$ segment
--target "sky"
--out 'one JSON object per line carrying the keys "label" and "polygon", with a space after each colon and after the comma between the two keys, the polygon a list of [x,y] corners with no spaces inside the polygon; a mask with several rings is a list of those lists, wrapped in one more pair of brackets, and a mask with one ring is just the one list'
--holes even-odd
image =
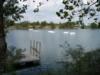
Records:
{"label": "sky", "polygon": [[[63,8],[63,4],[62,3],[61,4],[62,0],[49,0],[48,2],[45,0],[35,0],[38,2],[33,3],[32,0],[28,0],[30,1],[27,1],[27,3],[29,6],[26,13],[22,15],[24,15],[24,18],[21,20],[19,21],[31,21],[29,22],[38,21],[43,21],[52,22],[52,21],[57,23],[59,22],[63,22],[66,20],[61,20],[56,14],[57,10],[58,12],[60,8]],[[33,10],[35,7],[36,9],[37,3],[40,1],[44,3],[39,9],[39,12],[38,13],[34,13]]]}
{"label": "sky", "polygon": [[[41,21],[39,22],[43,21],[52,22],[58,23],[62,22],[66,22],[66,19],[63,19],[63,20],[59,18],[56,14],[57,11],[59,11],[59,9],[64,7],[63,3],[62,5],[62,0],[48,0],[50,1],[42,0],[36,0],[35,4],[34,2],[33,4],[33,0],[27,0],[26,3],[28,6],[27,12],[22,15],[25,17],[18,22],[27,21],[32,22],[37,21]],[[35,9],[36,7],[40,1],[41,2],[44,4],[40,7],[40,9],[38,13],[34,13],[33,11],[34,7]],[[86,3],[91,1],[92,0],[83,0],[83,3],[86,4],[88,4]],[[92,1],[97,1],[95,0],[94,0]],[[87,21],[87,19],[84,20]]]}

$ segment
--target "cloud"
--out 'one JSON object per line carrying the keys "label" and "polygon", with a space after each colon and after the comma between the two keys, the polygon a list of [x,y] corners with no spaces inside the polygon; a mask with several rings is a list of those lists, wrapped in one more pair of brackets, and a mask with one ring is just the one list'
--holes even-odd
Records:
{"label": "cloud", "polygon": [[[24,15],[23,13],[24,17],[21,21],[20,19],[20,23],[22,21],[31,21],[29,22],[38,21],[43,21],[52,22],[50,21],[58,23],[60,22],[64,22],[67,20],[61,20],[56,14],[57,10],[58,12],[60,8],[63,8],[62,0],[49,0],[48,2],[45,0],[36,0],[35,4],[34,2],[33,4],[33,0],[27,0],[27,2],[26,2],[28,5],[29,6],[27,11]],[[34,7],[35,9],[40,1],[41,2],[44,4],[40,7],[40,11],[38,13],[34,13],[33,11]],[[84,2],[87,0],[83,0]],[[98,15],[99,19],[100,21],[100,18]],[[87,19],[84,20],[87,21]],[[95,1],[97,0],[93,0]]]}
{"label": "cloud", "polygon": [[[36,0],[35,4],[34,2],[33,4],[32,0],[29,0],[25,3],[27,3],[29,7],[28,8],[27,12],[24,14],[23,13],[24,17],[21,21],[27,21],[27,20],[32,22],[35,21],[45,21],[43,20],[50,22],[50,21],[57,22],[62,21],[60,19],[56,14],[57,10],[58,12],[60,8],[63,8],[63,4],[62,3],[61,4],[62,0],[48,0],[50,1],[42,0]],[[34,7],[35,9],[40,1],[41,2],[44,4],[40,7],[40,11],[38,13],[34,13],[33,11]]]}
{"label": "cloud", "polygon": [[98,0],[83,0],[84,5],[85,4],[89,3],[93,3],[97,1]]}

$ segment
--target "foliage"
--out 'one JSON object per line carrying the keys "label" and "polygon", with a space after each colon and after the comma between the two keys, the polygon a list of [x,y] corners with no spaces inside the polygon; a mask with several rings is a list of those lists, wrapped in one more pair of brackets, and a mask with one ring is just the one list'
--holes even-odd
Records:
{"label": "foliage", "polygon": [[9,26],[10,26],[14,25],[14,21],[18,21],[19,20],[22,18],[23,18],[22,13],[26,13],[25,12],[27,8],[27,5],[23,4],[22,6],[19,6],[20,1],[16,0],[5,0],[4,4],[3,5],[3,11],[4,13],[3,14],[5,26],[7,28]]}
{"label": "foliage", "polygon": [[99,28],[97,27],[99,26],[95,23],[91,23],[90,26],[90,28],[95,29]]}
{"label": "foliage", "polygon": [[17,60],[21,59],[23,56],[22,57],[22,52],[24,52],[24,50],[20,49],[18,49],[15,47],[12,46],[8,48],[10,49],[7,50],[7,58],[6,67],[6,71],[10,72],[15,70],[14,64],[15,64]]}
{"label": "foliage", "polygon": [[[68,57],[64,57],[67,59],[67,61],[65,64],[66,64],[65,68],[66,70],[66,74],[64,75],[68,74],[66,75],[99,75],[100,73],[100,63],[99,65],[100,61],[100,49],[92,50],[88,52],[84,52],[84,49],[80,46],[79,46],[76,48],[71,48],[69,44],[65,41],[64,45],[60,45],[60,47],[62,47],[66,52],[66,56]],[[69,60],[68,59],[72,59],[72,61],[68,61]]]}
{"label": "foliage", "polygon": [[81,75],[79,74],[84,75],[99,75],[100,73],[100,63],[99,65],[100,61],[100,49],[96,49],[98,50],[92,51],[85,53],[84,57],[80,58],[80,60],[74,65],[76,66],[74,66],[72,71],[74,75]]}
{"label": "foliage", "polygon": [[92,22],[94,23],[90,23],[88,26],[88,28],[93,29],[100,29],[100,22],[96,23],[98,22]]}
{"label": "foliage", "polygon": [[24,22],[18,23],[15,24],[16,28],[21,29],[26,29],[30,28],[30,27],[34,29],[38,27],[40,28],[38,29],[43,29],[44,27],[44,30],[47,26],[49,29],[54,29],[58,27],[58,28],[63,29],[68,29],[66,28],[72,29],[76,26],[74,25],[80,26],[74,22],[69,22],[61,23],[57,24],[59,23],[55,23],[51,22],[49,23],[45,21],[40,22],[38,21],[36,22],[31,22],[33,23],[28,22]]}
{"label": "foliage", "polygon": [[38,21],[36,22],[31,23],[34,25],[40,25],[40,22]]}
{"label": "foliage", "polygon": [[0,0],[0,40],[3,40],[1,41],[0,42],[0,57],[1,61],[0,59],[0,65],[3,65],[1,66],[0,67],[0,74],[1,74],[6,70],[4,69],[5,67],[6,53],[7,49],[7,45],[5,39],[5,34],[6,36],[5,28],[6,30],[8,26],[13,25],[14,25],[14,21],[20,20],[23,16],[22,17],[22,13],[25,13],[26,8],[27,10],[27,5],[25,5],[19,6],[18,2],[19,3],[22,1],[23,2],[28,0]]}
{"label": "foliage", "polygon": [[98,24],[98,28],[100,29],[100,21]]}
{"label": "foliage", "polygon": [[77,46],[76,48],[72,48],[68,42],[66,40],[63,45],[60,45],[61,49],[62,47],[65,52],[65,55],[64,56],[67,61],[68,62],[73,63],[73,64],[77,62],[77,60],[78,62],[80,58],[84,56],[84,50],[82,46],[78,45]]}
{"label": "foliage", "polygon": [[[76,48],[72,48],[68,42],[66,41],[65,40],[64,44],[60,45],[61,49],[62,48],[66,51],[65,54],[67,55],[64,55],[65,59],[67,59],[67,61],[63,64],[65,64],[64,66],[65,72],[63,69],[62,72],[63,70],[62,74],[60,71],[53,72],[55,71],[46,71],[40,72],[40,75],[99,75],[100,73],[100,49],[93,50],[86,52],[84,50],[82,46],[78,45],[77,46]],[[72,59],[72,61],[69,61],[69,59]]]}
{"label": "foliage", "polygon": [[60,26],[60,28],[66,29],[67,28],[71,29],[75,27],[75,25],[76,25],[80,26],[74,22],[64,22],[66,23],[62,23]]}
{"label": "foliage", "polygon": [[100,9],[100,1],[98,0],[95,2],[93,2],[85,4],[84,5],[83,0],[63,0],[63,2],[62,2],[64,6],[64,8],[59,10],[60,11],[56,12],[57,16],[61,18],[62,19],[67,19],[68,21],[72,21],[72,19],[76,18],[77,15],[79,17],[78,21],[79,21],[82,27],[83,29],[84,27],[84,21],[83,20],[85,19],[82,19],[87,17],[88,19],[93,18],[94,18],[94,15],[96,18],[95,14],[96,16],[98,11],[99,13]]}
{"label": "foliage", "polygon": [[41,28],[45,27],[48,23],[46,21],[44,21],[42,22],[41,23],[40,29]]}
{"label": "foliage", "polygon": [[47,25],[47,23],[48,22],[45,21],[41,22],[41,25]]}

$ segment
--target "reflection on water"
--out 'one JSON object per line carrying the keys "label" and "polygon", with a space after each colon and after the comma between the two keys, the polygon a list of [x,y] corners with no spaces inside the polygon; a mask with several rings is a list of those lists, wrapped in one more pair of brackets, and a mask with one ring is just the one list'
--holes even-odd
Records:
{"label": "reflection on water", "polygon": [[34,30],[32,29],[27,29],[30,30]]}
{"label": "reflection on water", "polygon": [[70,35],[75,35],[77,33],[75,32],[70,32]]}
{"label": "reflection on water", "polygon": [[63,32],[64,34],[75,35],[76,33],[77,32],[72,32],[65,31]]}
{"label": "reflection on water", "polygon": [[48,31],[48,33],[55,33],[55,31]]}
{"label": "reflection on water", "polygon": [[70,32],[65,31],[67,32],[64,32],[64,34],[68,34]]}
{"label": "reflection on water", "polygon": [[[26,49],[28,51],[30,47],[30,40],[32,41],[37,40],[35,41],[40,41],[42,45],[41,54],[41,66],[48,65],[50,65],[50,67],[54,67],[55,64],[53,64],[61,60],[62,60],[63,55],[63,51],[59,46],[59,45],[64,43],[64,41],[66,41],[73,47],[77,46],[75,45],[80,45],[86,49],[87,50],[96,49],[94,48],[99,48],[100,46],[100,34],[99,36],[100,30],[84,30],[86,29],[82,30],[81,29],[77,30],[52,30],[54,31],[50,30],[36,30],[31,29],[27,30],[17,30],[9,31],[11,32],[7,34],[7,40],[8,46],[11,46],[12,45],[18,48]],[[53,34],[48,34],[50,33],[55,33]],[[66,34],[68,35],[63,35]]]}

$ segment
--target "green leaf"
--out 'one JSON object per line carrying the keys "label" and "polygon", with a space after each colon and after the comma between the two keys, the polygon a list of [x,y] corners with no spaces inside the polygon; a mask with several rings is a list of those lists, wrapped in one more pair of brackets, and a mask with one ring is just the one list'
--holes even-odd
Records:
{"label": "green leaf", "polygon": [[39,12],[39,8],[35,8],[33,12],[35,12],[33,13]]}
{"label": "green leaf", "polygon": [[63,13],[63,9],[59,9],[61,10],[58,12]]}
{"label": "green leaf", "polygon": [[98,18],[94,18],[95,22],[97,19]]}
{"label": "green leaf", "polygon": [[68,5],[65,5],[65,9],[67,10],[68,9]]}
{"label": "green leaf", "polygon": [[75,8],[73,6],[69,6],[68,8],[69,10],[73,10]]}
{"label": "green leaf", "polygon": [[100,12],[100,8],[95,9],[99,12]]}
{"label": "green leaf", "polygon": [[56,12],[57,16],[60,17],[61,16],[59,12]]}
{"label": "green leaf", "polygon": [[67,11],[64,11],[64,16],[65,18],[69,15]]}
{"label": "green leaf", "polygon": [[62,0],[64,1],[61,3],[66,4],[69,2],[67,0]]}
{"label": "green leaf", "polygon": [[91,15],[92,17],[96,14],[94,13],[90,13],[90,17]]}
{"label": "green leaf", "polygon": [[63,19],[65,18],[61,16],[60,18]]}

